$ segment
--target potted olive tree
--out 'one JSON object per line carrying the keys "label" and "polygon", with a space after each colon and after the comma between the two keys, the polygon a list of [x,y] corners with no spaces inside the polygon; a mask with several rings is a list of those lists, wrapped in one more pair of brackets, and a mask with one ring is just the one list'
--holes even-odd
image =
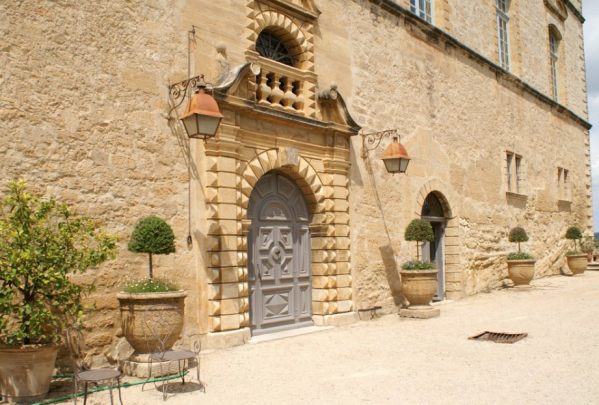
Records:
{"label": "potted olive tree", "polygon": [[[149,264],[148,278],[130,280],[125,284],[123,292],[117,295],[120,305],[122,330],[125,337],[137,354],[146,354],[151,350],[147,348],[142,322],[143,314],[148,307],[159,304],[167,304],[176,306],[182,313],[184,309],[184,300],[187,295],[186,291],[180,291],[178,284],[164,277],[154,277],[153,260],[153,255],[167,255],[175,252],[175,237],[172,229],[168,223],[162,219],[155,216],[149,216],[140,219],[134,229],[127,247],[130,252],[148,254]],[[181,331],[173,331],[170,346],[178,339]]]}
{"label": "potted olive tree", "polygon": [[595,249],[596,241],[593,236],[586,236],[581,241],[580,246],[581,244],[581,251],[585,254],[587,255],[587,262],[591,262],[593,259],[593,253]]}
{"label": "potted olive tree", "polygon": [[430,307],[430,302],[435,294],[437,286],[437,268],[434,262],[420,260],[420,243],[434,241],[434,234],[430,223],[421,219],[415,219],[406,227],[404,236],[406,241],[415,241],[417,246],[417,259],[406,262],[402,264],[401,274],[402,292],[410,304],[408,309],[416,309],[419,307]]}
{"label": "potted olive tree", "polygon": [[518,244],[518,252],[509,253],[507,260],[509,278],[513,281],[515,286],[524,285],[528,285],[534,276],[534,269],[535,261],[533,256],[528,253],[521,251],[520,244],[529,240],[529,238],[525,230],[521,227],[516,227],[510,230],[508,238],[510,242]]}
{"label": "potted olive tree", "polygon": [[6,195],[0,206],[0,393],[5,400],[21,402],[36,402],[44,398],[48,390],[62,332],[66,326],[78,323],[87,309],[81,300],[93,290],[93,286],[82,286],[71,281],[71,275],[85,272],[87,268],[97,265],[115,256],[119,236],[103,232],[101,227],[95,222],[70,210],[65,204],[61,204],[52,198],[44,200],[27,192],[25,180],[10,181]]}
{"label": "potted olive tree", "polygon": [[587,255],[579,251],[578,248],[577,240],[580,240],[584,237],[581,231],[577,226],[573,226],[568,228],[565,235],[566,239],[573,240],[575,245],[574,250],[568,251],[566,252],[567,262],[568,266],[571,272],[575,275],[584,273],[587,266]]}

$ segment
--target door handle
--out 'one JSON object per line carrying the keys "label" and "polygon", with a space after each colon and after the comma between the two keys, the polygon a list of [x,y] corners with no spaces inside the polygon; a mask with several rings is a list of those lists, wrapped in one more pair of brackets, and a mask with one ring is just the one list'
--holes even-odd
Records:
{"label": "door handle", "polygon": [[259,280],[262,281],[262,276],[260,268],[260,265],[259,264],[255,264],[255,268],[256,268]]}

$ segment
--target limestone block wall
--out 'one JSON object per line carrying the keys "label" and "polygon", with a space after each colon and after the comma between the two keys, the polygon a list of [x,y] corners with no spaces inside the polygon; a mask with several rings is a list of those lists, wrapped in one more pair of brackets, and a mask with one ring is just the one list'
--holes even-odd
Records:
{"label": "limestone block wall", "polygon": [[128,253],[126,244],[136,222],[140,217],[152,214],[162,217],[175,229],[177,254],[155,257],[155,274],[179,281],[190,293],[187,301],[189,317],[194,318],[197,301],[194,256],[185,243],[187,232],[187,173],[185,139],[167,126],[167,85],[186,74],[186,39],[177,10],[169,10],[167,2],[134,2],[116,1],[102,4],[81,2],[21,1],[0,4],[0,23],[3,41],[0,53],[0,177],[3,191],[8,179],[27,178],[31,189],[44,195],[56,197],[78,211],[101,221],[109,231],[118,233],[121,237],[117,259],[74,279],[93,284],[98,288],[88,302],[96,302],[96,309],[85,320],[88,347],[94,364],[105,362],[121,339],[117,294],[128,277],[147,276],[147,256]]}
{"label": "limestone block wall", "polygon": [[[353,143],[351,199],[353,232],[353,271],[357,309],[380,305],[390,310],[402,302],[396,270],[401,263],[415,256],[415,246],[403,241],[403,231],[408,222],[420,214],[421,203],[414,196],[422,191],[440,191],[451,203],[452,222],[446,242],[447,292],[450,299],[500,286],[506,276],[505,256],[515,248],[506,240],[509,229],[515,225],[525,226],[532,238],[526,248],[538,258],[537,275],[558,274],[563,264],[563,253],[566,248],[563,232],[570,224],[577,224],[590,233],[591,227],[588,133],[584,126],[513,86],[509,79],[498,76],[463,53],[448,48],[401,19],[381,11],[375,21],[365,13],[359,3],[345,8],[346,26],[353,25],[348,32],[352,60],[359,61],[353,73],[354,92],[351,98],[351,108],[356,110],[366,132],[397,127],[412,159],[407,176],[389,176],[379,160],[389,141],[385,142],[365,160],[360,159],[361,143],[356,137]],[[521,197],[507,194],[506,151],[512,151],[522,156],[524,164]],[[568,167],[572,176],[571,202],[565,209],[558,204],[557,167]],[[377,47],[378,38],[395,38]],[[438,185],[426,188],[431,181]],[[558,156],[551,150],[560,150]]]}
{"label": "limestone block wall", "polygon": [[[509,24],[511,72],[538,90],[546,94],[551,94],[550,67],[548,58],[549,24],[555,24],[563,35],[564,60],[565,70],[561,74],[565,87],[564,95],[569,94],[572,96],[560,98],[560,103],[566,106],[582,117],[587,117],[585,74],[579,73],[585,69],[582,35],[582,22],[569,6],[566,21],[558,20],[543,1],[510,0],[510,20]],[[448,32],[457,39],[495,63],[498,62],[497,30],[495,1],[476,1],[450,0],[451,13],[449,18],[452,26],[452,31]],[[556,0],[549,0],[554,4]],[[574,2],[574,6],[581,10]]]}

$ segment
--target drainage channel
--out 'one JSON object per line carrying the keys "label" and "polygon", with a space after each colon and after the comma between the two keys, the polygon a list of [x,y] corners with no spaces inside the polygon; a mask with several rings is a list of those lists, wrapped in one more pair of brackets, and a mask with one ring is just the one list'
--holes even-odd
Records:
{"label": "drainage channel", "polygon": [[523,339],[529,335],[526,333],[522,333],[514,334],[510,333],[492,332],[487,331],[468,338],[470,340],[487,341],[491,341],[497,343],[503,343],[512,344],[517,342]]}

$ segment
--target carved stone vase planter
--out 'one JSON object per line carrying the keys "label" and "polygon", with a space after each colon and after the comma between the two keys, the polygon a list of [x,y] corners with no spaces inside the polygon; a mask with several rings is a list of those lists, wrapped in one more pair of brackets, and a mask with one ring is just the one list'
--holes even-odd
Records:
{"label": "carved stone vase planter", "polygon": [[529,285],[530,281],[534,278],[534,268],[536,261],[534,260],[507,260],[509,278],[511,279],[515,286]]}
{"label": "carved stone vase planter", "polygon": [[45,398],[49,389],[57,355],[60,345],[54,344],[37,344],[17,346],[5,345],[0,346],[0,394],[5,401],[19,403],[32,403],[39,402]]}
{"label": "carved stone vase planter", "polygon": [[585,253],[580,255],[575,255],[567,256],[567,263],[570,270],[574,275],[583,274],[588,264],[587,260],[587,256]]}
{"label": "carved stone vase planter", "polygon": [[[121,320],[121,324],[124,336],[129,343],[135,350],[136,354],[147,354],[153,351],[153,348],[148,349],[145,337],[142,319],[147,308],[153,305],[164,304],[172,305],[179,309],[183,315],[184,311],[184,301],[187,295],[186,291],[174,291],[176,292],[152,293],[139,293],[135,294],[125,293],[119,293],[117,296],[120,304]],[[182,331],[182,324],[179,330],[173,330],[171,336],[166,345],[168,351],[179,338]]]}
{"label": "carved stone vase planter", "polygon": [[400,272],[401,278],[402,292],[409,303],[409,308],[400,310],[400,316],[404,317],[419,318],[430,318],[439,316],[440,310],[429,305],[435,294],[437,287],[437,269],[432,270],[414,270],[410,271],[402,270]]}

